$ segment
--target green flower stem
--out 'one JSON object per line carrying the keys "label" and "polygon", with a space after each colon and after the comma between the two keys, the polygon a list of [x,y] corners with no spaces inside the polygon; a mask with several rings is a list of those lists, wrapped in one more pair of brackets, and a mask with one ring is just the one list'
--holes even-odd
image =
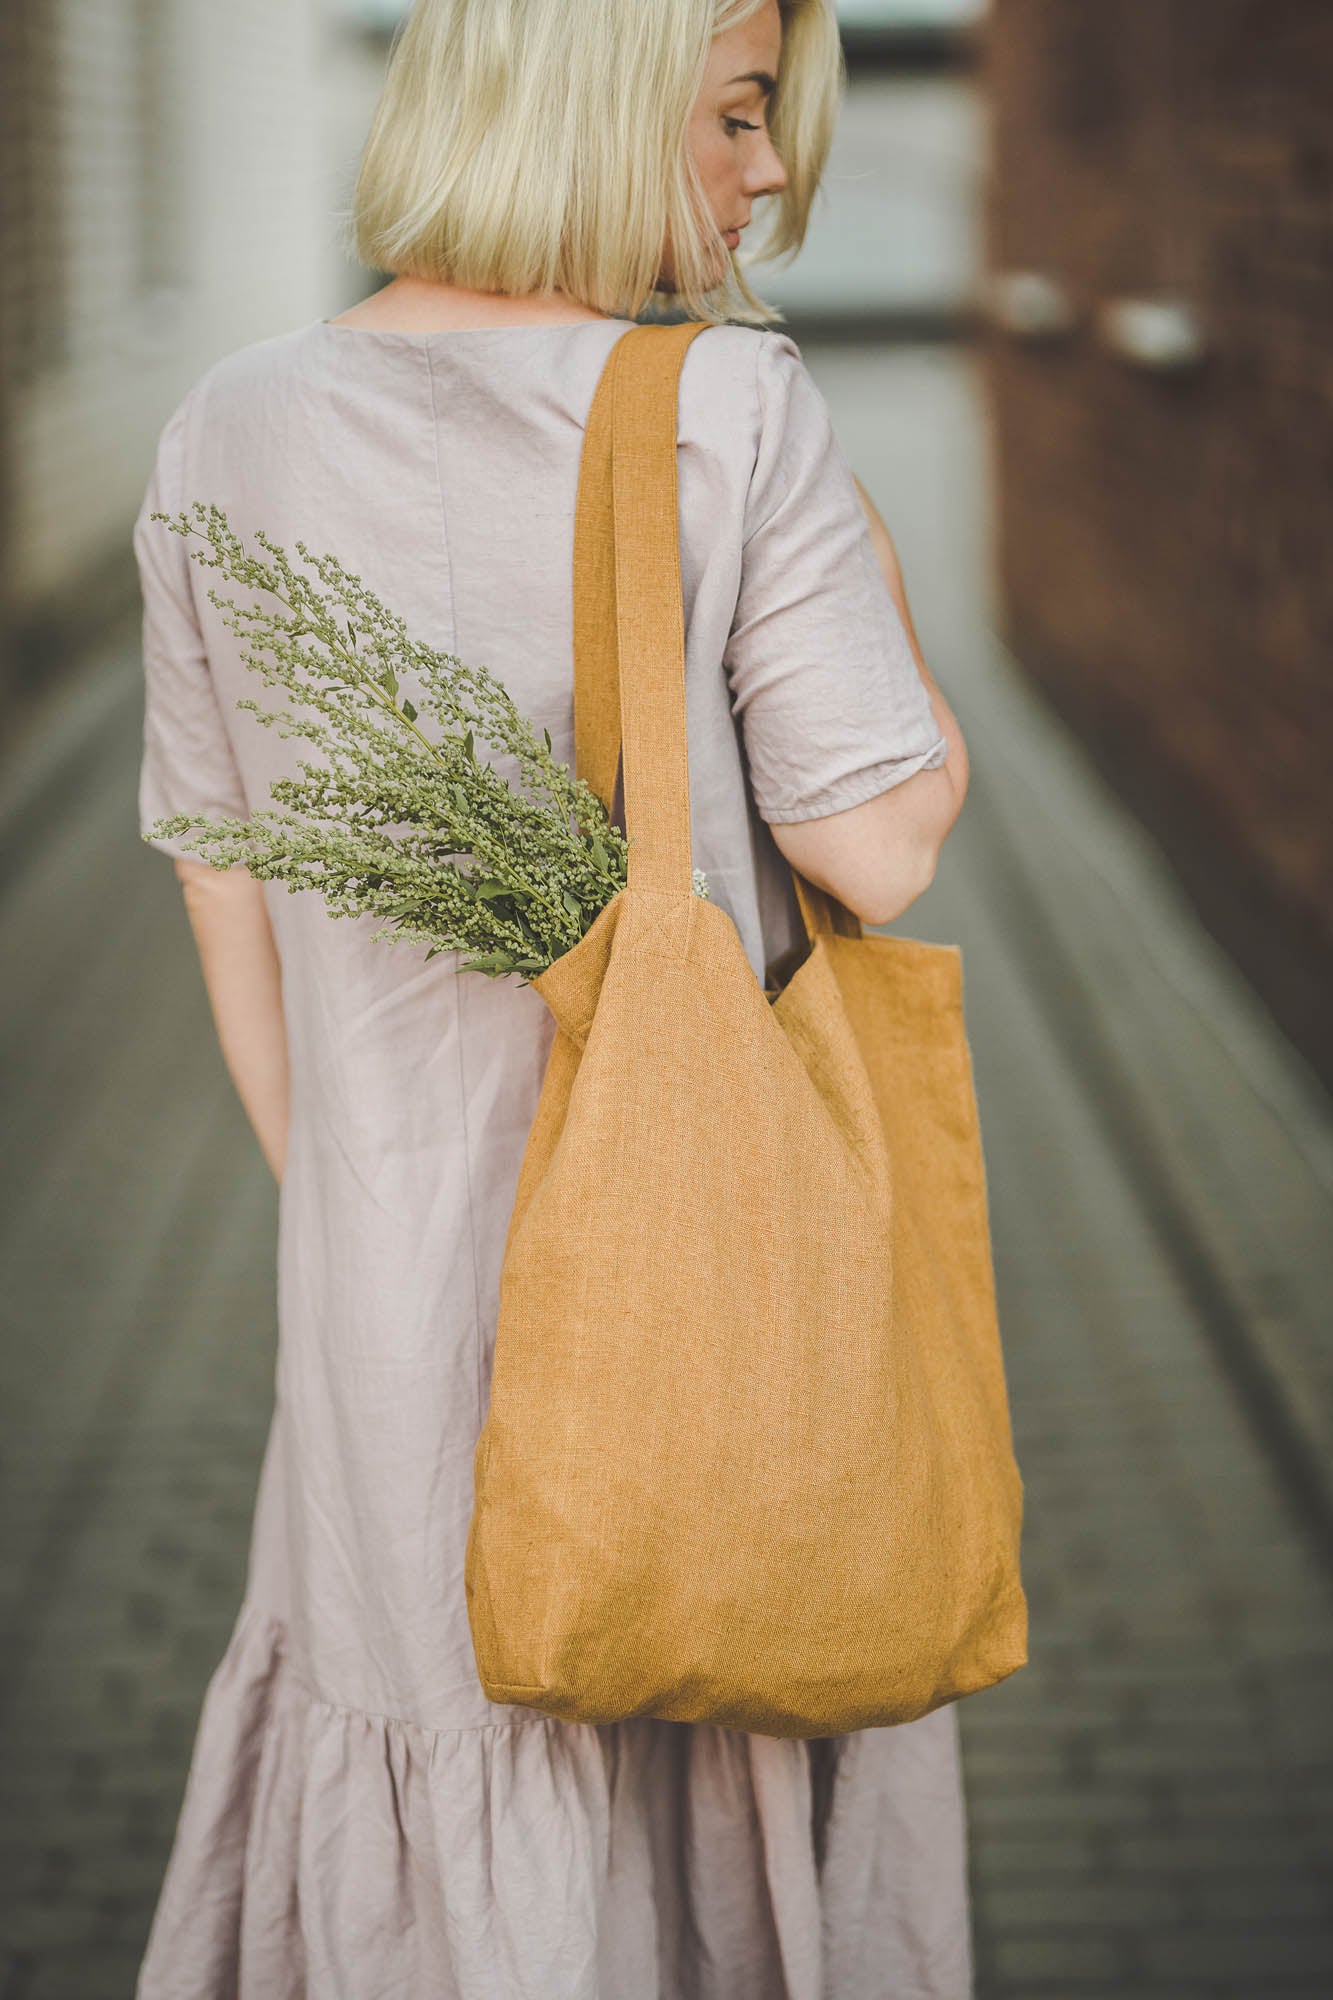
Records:
{"label": "green flower stem", "polygon": [[[307,615],[287,596],[275,589],[271,594],[290,610],[301,623],[286,628],[288,636],[295,638],[308,635],[321,641],[332,654],[352,666],[356,686],[370,694],[373,700],[416,738],[445,771],[452,773],[456,766],[400,707],[369,669],[356,649],[343,643],[331,618],[321,620],[319,626],[306,623]],[[503,877],[511,887],[519,888],[539,902],[554,920],[557,931],[568,934],[569,912],[546,897],[540,884],[520,874],[515,878],[512,873]],[[468,850],[498,876],[502,876],[502,868],[497,863],[496,850],[488,845],[481,850],[474,840]],[[502,863],[511,861],[507,847],[500,856]],[[197,538],[208,541],[209,537],[199,534]]]}
{"label": "green flower stem", "polygon": [[[605,802],[554,757],[549,729],[535,730],[494,675],[412,638],[404,621],[331,554],[316,555],[299,539],[295,549],[314,577],[298,573],[285,551],[256,529],[263,557],[249,552],[216,506],[197,501],[178,516],[154,513],[170,530],[211,544],[194,558],[259,594],[244,603],[211,589],[207,594],[241,642],[241,660],[267,682],[285,687],[306,715],[243,698],[235,704],[284,737],[299,736],[315,749],[270,786],[274,807],[240,819],[208,819],[187,811],[156,822],[143,838],[182,835],[217,868],[246,864],[257,879],[319,894],[332,917],[374,916],[382,925],[373,936],[462,953],[464,967],[494,976],[535,974],[572,947],[626,882],[631,837],[611,823]],[[399,684],[403,674],[419,686],[418,701],[445,733],[433,742]],[[475,746],[473,737],[516,759],[519,776],[509,782]],[[706,877],[694,870],[695,893],[708,896]]]}

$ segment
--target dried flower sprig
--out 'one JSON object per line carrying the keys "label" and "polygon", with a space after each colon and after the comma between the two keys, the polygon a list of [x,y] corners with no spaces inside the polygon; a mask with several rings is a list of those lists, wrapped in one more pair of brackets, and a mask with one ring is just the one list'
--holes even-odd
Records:
{"label": "dried flower sprig", "polygon": [[[297,759],[303,778],[279,778],[270,789],[278,809],[208,821],[183,813],[156,821],[145,838],[194,834],[184,845],[219,870],[242,864],[255,878],[318,891],[334,917],[371,915],[389,920],[372,938],[427,944],[427,959],[446,949],[468,954],[459,967],[498,976],[539,972],[572,947],[627,880],[628,841],[591,787],[553,757],[549,730],[538,735],[494,675],[410,638],[404,622],[332,555],[312,556],[303,540],[295,548],[327,589],[320,591],[261,530],[255,536],[271,561],[248,554],[219,508],[197,501],[179,516],[150,515],[184,537],[197,533],[214,552],[191,551],[194,560],[278,601],[287,614],[207,592],[228,626],[249,644],[240,657],[268,683],[282,685],[310,713],[302,717],[239,700],[262,724],[305,739],[325,752],[326,764]],[[524,789],[515,788],[475,751],[477,737],[516,759]],[[408,675],[443,733],[433,740],[420,725],[420,710],[399,684]],[[693,870],[696,893],[709,894],[703,870]]]}

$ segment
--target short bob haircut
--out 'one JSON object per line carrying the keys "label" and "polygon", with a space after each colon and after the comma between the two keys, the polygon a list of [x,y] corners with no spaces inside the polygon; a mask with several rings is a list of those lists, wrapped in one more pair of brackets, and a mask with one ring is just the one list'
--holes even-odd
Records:
{"label": "short bob haircut", "polygon": [[[760,248],[744,258],[732,251],[719,281],[715,245],[726,246],[707,204],[687,146],[687,128],[715,35],[749,17],[762,0],[417,0],[392,41],[385,80],[361,158],[350,213],[349,249],[367,268],[507,294],[559,292],[607,315],[638,318],[647,306],[714,323],[727,319],[761,324],[784,316],[750,290],[743,266],[799,251],[829,149],[846,74],[833,0],[778,0],[783,28],[777,88],[768,105],[768,130],[787,175],[786,187],[767,199],[769,230]],[[659,256],[668,224],[674,253],[675,290],[659,291]]]}

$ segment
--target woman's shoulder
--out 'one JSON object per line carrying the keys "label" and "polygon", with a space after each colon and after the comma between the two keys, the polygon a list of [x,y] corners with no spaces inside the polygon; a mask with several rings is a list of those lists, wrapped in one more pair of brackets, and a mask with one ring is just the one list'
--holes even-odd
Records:
{"label": "woman's shoulder", "polygon": [[199,374],[188,393],[202,400],[224,398],[231,394],[245,395],[274,381],[284,378],[302,366],[312,326],[302,325],[246,343],[219,356]]}
{"label": "woman's shoulder", "polygon": [[289,376],[297,366],[308,328],[303,326],[248,342],[213,359],[181,390],[158,434],[158,453],[165,455],[184,444],[196,422],[213,422],[229,405],[253,403],[256,394]]}
{"label": "woman's shoulder", "polygon": [[823,450],[829,425],[827,405],[806,366],[798,341],[784,329],[728,322],[712,326],[689,344],[682,367],[680,392],[682,429],[731,438],[740,428],[757,456],[766,437],[800,451],[804,438],[813,449]]}
{"label": "woman's shoulder", "polygon": [[712,381],[755,384],[763,377],[805,365],[795,339],[781,328],[765,328],[737,322],[725,322],[710,326],[688,346],[681,378],[687,369]]}

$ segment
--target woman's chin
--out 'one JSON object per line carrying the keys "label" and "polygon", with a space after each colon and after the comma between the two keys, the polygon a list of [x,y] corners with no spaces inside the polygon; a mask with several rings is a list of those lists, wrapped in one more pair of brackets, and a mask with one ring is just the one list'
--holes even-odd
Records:
{"label": "woman's chin", "polygon": [[[733,254],[724,239],[709,245],[705,278],[705,289],[713,289],[724,282],[732,266]],[[659,293],[674,296],[679,289],[673,267],[665,266],[659,269],[654,287]]]}

